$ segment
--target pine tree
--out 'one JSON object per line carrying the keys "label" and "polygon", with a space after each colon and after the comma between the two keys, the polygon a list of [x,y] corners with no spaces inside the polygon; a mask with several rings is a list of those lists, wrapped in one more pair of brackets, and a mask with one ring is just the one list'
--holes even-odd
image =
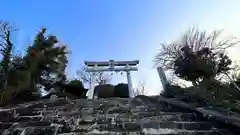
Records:
{"label": "pine tree", "polygon": [[58,81],[64,80],[66,79],[65,75],[65,71],[68,60],[67,59],[67,47],[65,46],[57,46],[55,45],[59,42],[55,36],[49,36],[45,37],[44,35],[46,31],[46,29],[42,29],[42,31],[37,35],[33,45],[28,48],[28,52],[25,58],[26,62],[28,66],[32,71],[31,78],[32,84],[32,88],[36,88],[36,85],[39,84],[43,86],[48,90],[52,88],[52,84],[56,83]]}

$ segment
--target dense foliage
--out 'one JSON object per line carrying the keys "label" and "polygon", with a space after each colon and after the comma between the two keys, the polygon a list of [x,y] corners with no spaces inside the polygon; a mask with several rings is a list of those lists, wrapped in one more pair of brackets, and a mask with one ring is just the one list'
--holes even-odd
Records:
{"label": "dense foliage", "polygon": [[88,90],[84,88],[83,83],[79,80],[71,80],[69,83],[62,85],[62,88],[65,90],[63,91],[71,94],[79,98],[86,98],[86,94]]}
{"label": "dense foliage", "polygon": [[234,45],[238,43],[238,41],[235,41],[233,37],[230,37],[225,40],[218,41],[218,38],[221,33],[220,31],[215,31],[209,35],[205,31],[201,31],[192,29],[187,32],[187,33],[183,35],[179,41],[174,42],[170,44],[162,44],[162,47],[155,57],[154,61],[156,66],[161,66],[167,69],[172,69],[178,77],[187,81],[191,81],[195,86],[205,79],[212,79],[222,73],[225,73],[230,70],[230,66],[232,62],[225,53],[225,49]]}
{"label": "dense foliage", "polygon": [[129,97],[129,93],[128,84],[120,83],[114,86],[114,96],[117,97],[124,98],[128,98]]}
{"label": "dense foliage", "polygon": [[229,56],[222,54],[224,53],[213,53],[211,49],[207,47],[205,48],[200,49],[199,51],[193,52],[192,51],[189,47],[190,46],[183,46],[185,47],[181,48],[181,52],[183,55],[177,58],[174,62],[174,71],[177,76],[181,78],[183,78],[188,81],[192,81],[195,85],[198,82],[202,81],[200,80],[213,78],[215,77],[221,73],[224,73],[230,70],[230,66],[232,61],[227,57]]}
{"label": "dense foliage", "polygon": [[59,42],[55,36],[51,36],[45,37],[44,35],[46,31],[46,29],[42,29],[42,30],[37,36],[33,44],[33,45],[28,48],[28,53],[26,57],[27,61],[27,65],[29,65],[33,59],[32,60],[32,56],[34,56],[38,54],[40,58],[38,63],[34,66],[36,66],[36,69],[32,74],[33,87],[35,84],[39,84],[45,87],[46,91],[47,90],[51,89],[51,85],[48,85],[54,83],[58,81],[64,80],[66,79],[65,74],[65,70],[67,63],[67,47],[65,46],[57,46],[55,45]]}
{"label": "dense foliage", "polygon": [[114,97],[114,86],[110,84],[101,84],[96,86],[95,85],[94,91],[94,95],[99,98],[107,98]]}
{"label": "dense foliage", "polygon": [[12,54],[12,49],[14,45],[11,39],[11,32],[12,28],[7,22],[2,22],[0,25],[1,35],[0,33],[1,41],[1,47],[2,47],[1,51],[3,57],[1,61],[1,67],[0,71],[1,73],[0,80],[1,78],[0,104],[6,104],[16,97],[19,97],[23,99],[23,95],[26,95],[25,99],[28,99],[32,92],[36,92],[40,95],[39,89],[41,88],[38,86],[44,86],[45,90],[48,90],[54,87],[54,83],[61,81],[64,82],[66,79],[65,74],[65,70],[67,62],[67,50],[66,46],[57,46],[58,41],[56,37],[51,35],[49,36],[45,36],[46,29],[42,29],[37,35],[32,45],[27,48],[26,56],[19,56]]}
{"label": "dense foliage", "polygon": [[[182,80],[189,81],[194,85],[183,88],[177,85],[170,84],[167,86],[165,91],[163,91],[161,95],[170,98],[177,98],[183,100],[185,100],[190,103],[197,100],[199,104],[203,105],[222,106],[240,111],[240,105],[238,100],[240,99],[240,92],[238,87],[239,83],[239,75],[233,79],[228,75],[233,71],[234,68],[230,67],[232,65],[232,61],[225,52],[227,48],[239,43],[239,41],[235,41],[233,37],[230,37],[225,40],[217,40],[221,32],[215,31],[211,34],[206,34],[206,32],[192,29],[183,35],[180,41],[174,42],[170,44],[162,44],[162,50],[158,52],[154,60],[156,66],[162,66],[168,70],[172,70],[175,75]],[[218,79],[223,76],[225,76],[225,79]]]}
{"label": "dense foliage", "polygon": [[129,96],[129,94],[128,85],[123,83],[122,83],[115,85],[116,86],[109,84],[101,84],[96,86],[94,90],[94,95],[98,98],[108,98],[115,97],[124,98],[128,98]]}

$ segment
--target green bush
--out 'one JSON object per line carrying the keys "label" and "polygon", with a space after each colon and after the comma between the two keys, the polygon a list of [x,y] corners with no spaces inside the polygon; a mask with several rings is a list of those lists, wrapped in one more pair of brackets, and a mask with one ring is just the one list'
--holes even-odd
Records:
{"label": "green bush", "polygon": [[172,85],[168,84],[166,87],[166,91],[165,89],[161,94],[161,96],[169,98],[174,98],[178,96],[181,96],[185,94],[181,87],[176,85]]}
{"label": "green bush", "polygon": [[94,95],[98,97],[99,98],[107,98],[114,97],[114,86],[110,84],[103,84],[96,86],[94,89]]}
{"label": "green bush", "polygon": [[65,92],[69,93],[77,97],[85,98],[86,96],[86,92],[87,94],[88,89],[85,89],[81,81],[79,80],[73,80],[69,82],[70,83],[65,84],[62,86]]}
{"label": "green bush", "polygon": [[114,86],[114,96],[116,97],[125,98],[129,98],[129,93],[128,84],[121,83]]}
{"label": "green bush", "polygon": [[99,98],[105,98],[116,97],[125,98],[129,98],[129,94],[128,85],[123,83],[119,83],[121,84],[118,84],[114,86],[110,84],[102,84],[95,87],[94,91],[94,95],[98,97]]}

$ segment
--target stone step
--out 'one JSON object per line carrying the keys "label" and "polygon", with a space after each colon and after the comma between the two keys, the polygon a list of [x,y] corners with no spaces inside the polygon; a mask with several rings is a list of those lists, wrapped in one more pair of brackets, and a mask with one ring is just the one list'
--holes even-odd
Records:
{"label": "stone step", "polygon": [[2,130],[10,128],[13,124],[14,123],[0,123],[0,130]]}
{"label": "stone step", "polygon": [[53,101],[42,101],[34,104],[30,103],[18,106],[17,109],[4,110],[0,110],[0,134],[9,135],[17,134],[18,135],[22,134],[35,135],[52,135],[59,134],[63,135],[72,134],[81,134],[92,135],[97,134],[128,135],[126,134],[139,135],[150,134],[175,135],[179,134],[186,135],[219,135],[221,134],[232,135],[222,126],[220,131],[217,124],[210,122],[197,113],[189,112],[189,110],[175,109],[171,106],[163,103],[154,103],[158,100],[143,100],[139,102],[132,102],[128,99],[102,99],[93,101],[91,100],[81,99],[69,102],[68,100],[60,99]]}
{"label": "stone step", "polygon": [[196,115],[198,114],[193,113],[189,113],[173,112],[137,112],[135,113],[134,113],[132,117],[134,118],[141,119],[156,118],[156,116],[159,120],[160,119],[172,121],[181,121],[179,120],[186,121],[203,121],[204,119],[200,116]]}
{"label": "stone step", "polygon": [[[154,106],[139,105],[136,106],[132,107],[131,106],[131,110],[132,112],[147,111],[154,111],[154,112],[158,111],[159,113],[159,111],[164,112],[175,112],[179,111],[179,109],[177,110],[176,111],[175,107],[167,106],[169,107]],[[186,110],[181,110],[181,112],[189,112]]]}
{"label": "stone step", "polygon": [[12,130],[8,130],[2,131],[2,134],[7,135],[17,134],[18,135],[22,134],[33,135],[55,135],[56,133],[59,135],[104,135],[158,135],[156,134],[161,135],[220,135],[224,134],[228,135],[232,135],[229,131],[225,130],[192,130],[178,129],[158,128],[145,128],[134,131],[125,131],[127,130],[116,131],[100,130],[94,129],[87,131],[78,131],[72,132],[74,131],[63,132],[59,131],[59,129],[55,126],[44,126],[40,127],[33,127],[23,128],[19,128]]}
{"label": "stone step", "polygon": [[38,115],[34,116],[21,116],[17,117],[10,122],[28,122],[35,121],[39,121],[43,118],[42,117],[41,115]]}
{"label": "stone step", "polygon": [[106,112],[102,112],[94,110],[90,108],[85,109],[87,110],[81,109],[83,110],[77,110],[73,109],[72,111],[66,111],[50,110],[46,110],[41,113],[44,116],[77,116],[84,115],[82,116],[89,115],[99,115],[103,114],[108,115],[117,115],[117,114],[123,117],[124,117],[124,114],[129,114],[126,116],[133,118],[139,119],[149,117],[159,116],[160,117],[171,117],[177,119],[187,120],[189,119],[196,120],[200,120],[203,118],[194,113],[190,113],[172,112],[160,112],[148,111],[142,112],[142,111],[130,113],[129,111],[122,109],[116,109],[114,110],[110,109],[110,110]]}
{"label": "stone step", "polygon": [[[163,122],[169,121],[169,122],[173,121],[192,122],[190,121],[199,122],[203,122],[207,120],[198,119],[195,115],[194,113],[175,113],[163,112],[157,115],[153,115],[146,113],[145,115],[141,114],[141,113],[135,116],[134,115],[132,116],[128,114],[105,114],[107,115],[102,114],[102,115],[97,114],[91,115],[92,114],[81,115],[76,113],[78,112],[69,112],[68,114],[60,115],[52,115],[46,116],[41,119],[42,121],[46,121],[56,123],[57,123],[60,119],[61,123],[65,123],[61,121],[65,121],[67,123],[72,123],[70,122],[81,124],[91,124],[96,123],[100,124],[115,123],[135,122],[143,121],[148,122],[154,121]],[[143,116],[138,116],[141,115]]]}
{"label": "stone step", "polygon": [[120,123],[140,120],[145,121],[178,121],[192,121],[199,122],[206,121],[206,120],[198,118],[194,113],[177,113],[165,112],[161,112],[158,114],[152,114],[149,112],[145,113],[139,113],[136,115],[130,116],[127,114],[117,115],[114,117],[107,117],[105,118],[112,119],[117,123]]}
{"label": "stone step", "polygon": [[149,121],[152,120],[167,121],[193,121],[198,122],[205,121],[207,121],[196,116],[196,114],[192,113],[176,113],[178,114],[166,112],[162,112],[162,114],[158,115],[150,116],[152,115],[141,118],[141,120]]}
{"label": "stone step", "polygon": [[[147,122],[143,121],[140,121],[136,122],[132,122],[118,123],[116,124],[112,123],[104,124],[99,124],[91,127],[94,129],[101,131],[112,131],[116,132],[125,131],[138,131],[145,128],[150,128],[157,129],[161,128],[168,129],[176,129],[195,130],[208,130],[217,129],[217,128],[213,126],[213,123],[207,122],[184,122],[180,121],[170,122],[149,121]],[[81,125],[80,126],[81,128]]]}
{"label": "stone step", "polygon": [[218,127],[211,122],[194,122],[190,121],[190,122],[185,121],[187,122],[179,121],[168,121],[164,122],[156,121],[145,121],[141,122],[138,122],[142,124],[141,127],[144,128],[152,128],[156,129],[160,128],[173,129],[178,129],[195,130],[208,130],[217,129]]}
{"label": "stone step", "polygon": [[49,101],[51,102],[48,101],[43,104],[47,106],[47,107],[51,107],[64,106],[68,104],[69,104],[71,103],[67,100],[59,98],[60,99],[58,99],[54,101]]}
{"label": "stone step", "polygon": [[89,132],[75,132],[67,133],[57,134],[60,135],[224,135],[222,134],[230,135],[234,135],[232,134],[226,130],[216,130],[208,131],[204,130],[198,131],[188,130],[190,131],[184,130],[180,130],[162,129],[143,129],[142,131],[134,132],[125,132],[127,131],[115,132],[103,131],[93,130]]}
{"label": "stone step", "polygon": [[9,124],[10,125],[11,124],[10,129],[24,128],[31,127],[44,127],[51,126],[51,123],[46,121],[28,121],[30,122],[25,122],[15,123],[5,123],[2,125]]}
{"label": "stone step", "polygon": [[51,126],[50,126],[32,127],[34,126],[30,127],[24,128],[17,128],[10,130],[12,129],[10,129],[3,131],[3,133],[1,134],[8,135],[53,135],[57,132],[56,129],[58,128]]}

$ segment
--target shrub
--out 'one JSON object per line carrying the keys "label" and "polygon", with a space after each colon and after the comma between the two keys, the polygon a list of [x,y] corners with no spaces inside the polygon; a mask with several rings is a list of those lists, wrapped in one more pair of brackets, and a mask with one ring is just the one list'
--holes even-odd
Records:
{"label": "shrub", "polygon": [[40,100],[41,94],[39,93],[34,93],[30,90],[22,90],[24,91],[20,91],[19,94],[18,92],[11,103],[17,103],[15,104],[22,102],[27,102]]}
{"label": "shrub", "polygon": [[94,89],[94,95],[98,97],[99,98],[105,98],[114,97],[114,86],[110,84],[100,84],[102,85],[97,85]]}
{"label": "shrub", "polygon": [[128,84],[121,83],[114,86],[114,96],[116,97],[125,98],[129,98],[129,93]]}
{"label": "shrub", "polygon": [[69,82],[70,83],[65,84],[62,86],[65,92],[69,93],[77,97],[84,97],[85,99],[86,95],[86,94],[88,90],[89,89],[85,89],[81,81],[79,80],[73,80]]}
{"label": "shrub", "polygon": [[172,85],[168,84],[166,87],[166,91],[165,89],[161,94],[161,96],[169,98],[175,98],[177,96],[181,96],[185,94],[181,87],[176,85]]}

